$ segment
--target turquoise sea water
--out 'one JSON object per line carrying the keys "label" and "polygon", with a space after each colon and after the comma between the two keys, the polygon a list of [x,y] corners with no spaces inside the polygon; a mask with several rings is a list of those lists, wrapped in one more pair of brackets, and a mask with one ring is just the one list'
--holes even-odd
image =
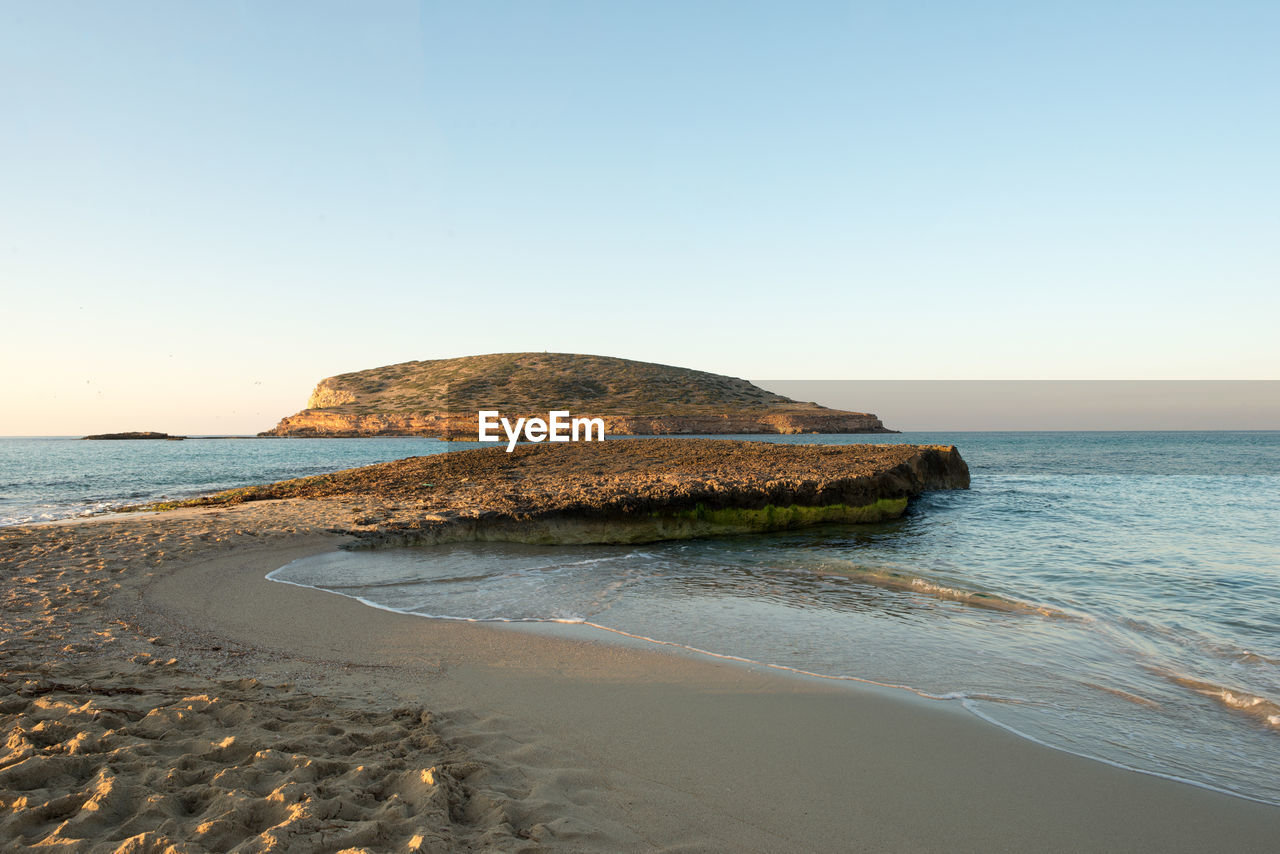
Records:
{"label": "turquoise sea water", "polygon": [[[1280,796],[1280,432],[1247,433],[973,433],[769,438],[781,442],[932,442],[958,444],[974,475],[971,491],[926,494],[899,522],[630,547],[532,547],[480,544],[332,554],[296,562],[272,574],[278,580],[321,587],[386,608],[446,618],[582,622],[569,630],[605,637],[612,631],[832,678],[873,680],[960,704],[989,721],[1064,750],[1278,804]],[[72,514],[100,506],[240,485],[461,447],[425,439],[120,442],[0,439],[0,518],[10,521]]]}

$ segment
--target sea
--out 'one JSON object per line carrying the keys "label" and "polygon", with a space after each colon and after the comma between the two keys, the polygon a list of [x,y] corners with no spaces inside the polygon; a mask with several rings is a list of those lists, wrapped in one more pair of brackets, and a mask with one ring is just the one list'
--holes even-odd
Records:
{"label": "sea", "polygon": [[[273,580],[325,589],[381,608],[434,618],[558,625],[568,631],[734,659],[815,679],[884,685],[964,708],[989,723],[1059,750],[1267,803],[1280,804],[1280,432],[956,432],[861,436],[737,437],[779,442],[956,444],[972,470],[970,490],[925,494],[898,521],[867,525],[834,525],[780,533],[629,546],[536,547],[487,543],[343,552],[302,559],[273,571]],[[192,440],[181,442],[93,442],[0,438],[0,523],[9,525],[104,511],[113,507],[467,447],[428,439]]]}
{"label": "sea", "polygon": [[252,437],[187,438],[181,441],[153,440],[112,440],[86,441],[76,437],[0,437],[0,527],[92,515],[142,503],[181,499],[220,490],[317,474],[449,450],[452,444],[429,438],[306,439],[260,439]]}

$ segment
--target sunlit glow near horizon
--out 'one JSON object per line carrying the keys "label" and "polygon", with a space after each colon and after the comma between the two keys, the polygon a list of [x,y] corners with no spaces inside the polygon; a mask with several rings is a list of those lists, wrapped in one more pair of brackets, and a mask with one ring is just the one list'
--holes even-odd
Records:
{"label": "sunlit glow near horizon", "polygon": [[826,380],[1271,380],[1280,377],[1280,249],[1280,111],[1277,106],[1279,4],[1087,2],[1073,4],[624,2],[4,4],[0,9],[0,106],[7,120],[0,142],[0,275],[3,315],[0,434],[39,435],[153,429],[179,433],[253,433],[300,409],[319,378],[402,361],[512,351],[594,352],[745,377]]}

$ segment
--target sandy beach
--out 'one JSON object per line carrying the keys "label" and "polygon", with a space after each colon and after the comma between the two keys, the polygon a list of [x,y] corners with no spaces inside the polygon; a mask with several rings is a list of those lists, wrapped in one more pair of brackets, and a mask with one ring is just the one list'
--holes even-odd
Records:
{"label": "sandy beach", "polygon": [[895,691],[824,682],[666,650],[617,644],[583,627],[567,636],[393,614],[340,596],[265,580],[265,574],[295,558],[338,548],[348,539],[330,532],[369,510],[357,500],[292,500],[110,517],[0,531],[5,609],[0,710],[6,742],[0,765],[0,838],[14,851],[40,843],[74,851],[413,851],[489,850],[642,851],[1147,851],[1264,850],[1280,833],[1280,809],[1056,752],[985,724],[956,707]]}

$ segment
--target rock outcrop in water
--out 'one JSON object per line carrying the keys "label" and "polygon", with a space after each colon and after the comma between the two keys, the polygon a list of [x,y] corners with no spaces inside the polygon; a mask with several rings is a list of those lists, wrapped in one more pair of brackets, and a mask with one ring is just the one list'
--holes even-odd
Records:
{"label": "rock outcrop in water", "polygon": [[955,447],[908,445],[798,445],[706,439],[632,439],[589,444],[525,445],[510,453],[496,447],[421,457],[205,496],[183,504],[212,505],[275,499],[305,499],[359,502],[367,509],[355,527],[344,529],[370,544],[490,540],[535,543],[625,543],[777,530],[829,522],[876,522],[901,516],[911,498],[927,490],[968,488],[969,470]]}
{"label": "rock outcrop in water", "polygon": [[85,440],[183,440],[183,436],[172,436],[164,432],[145,431],[143,432],[127,432],[98,434],[81,437]]}
{"label": "rock outcrop in water", "polygon": [[287,417],[261,436],[342,437],[407,435],[475,439],[479,410],[498,410],[510,418],[544,416],[551,410],[568,410],[576,417],[601,417],[609,435],[812,433],[891,433],[875,415],[833,409],[796,401],[761,389],[745,380],[688,369],[609,357],[550,353],[515,353],[404,363],[330,377],[318,383],[304,411]]}

